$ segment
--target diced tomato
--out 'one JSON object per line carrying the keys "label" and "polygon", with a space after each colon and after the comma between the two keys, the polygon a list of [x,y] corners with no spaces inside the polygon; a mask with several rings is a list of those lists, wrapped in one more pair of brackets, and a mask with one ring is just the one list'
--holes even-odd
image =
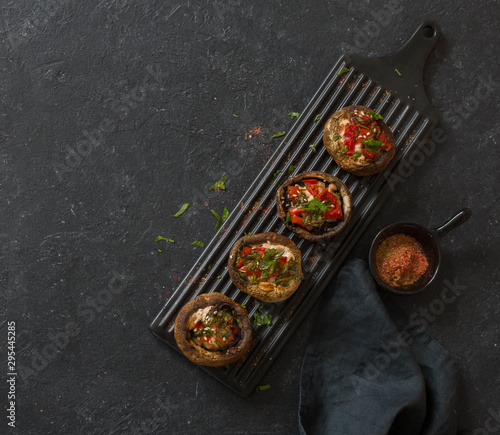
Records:
{"label": "diced tomato", "polygon": [[279,265],[283,265],[286,264],[287,260],[288,262],[288,257],[282,256],[281,258],[280,256],[279,262],[278,260]]}
{"label": "diced tomato", "polygon": [[344,132],[344,136],[345,136],[349,138],[354,138],[356,129],[355,129],[354,125],[350,124],[345,128]]}
{"label": "diced tomato", "polygon": [[387,150],[391,149],[391,146],[388,140],[387,139],[386,135],[384,131],[383,131],[380,133],[379,140],[385,143],[386,145],[381,149]]}
{"label": "diced tomato", "polygon": [[292,223],[297,224],[301,226],[306,226],[304,223],[303,218],[299,215],[306,213],[306,210],[302,209],[298,207],[291,207],[288,211],[291,217]]}
{"label": "diced tomato", "polygon": [[370,128],[369,127],[365,127],[357,126],[358,136],[357,134],[356,139],[369,137],[371,134],[372,133]]}
{"label": "diced tomato", "polygon": [[256,277],[259,278],[260,278],[262,273],[261,270],[257,269],[254,270],[246,272],[248,276],[252,276],[251,277],[255,274]]}
{"label": "diced tomato", "polygon": [[292,223],[297,224],[304,227],[306,226],[302,217],[295,215],[293,216],[292,217]]}
{"label": "diced tomato", "polygon": [[338,206],[330,208],[324,213],[323,212],[323,216],[327,219],[342,219],[343,217],[342,208],[341,210],[340,203]]}
{"label": "diced tomato", "polygon": [[292,206],[294,207],[290,207],[289,211],[288,209],[289,214],[293,217],[293,216],[297,216],[301,214],[306,213],[306,210],[302,209],[303,208]]}
{"label": "diced tomato", "polygon": [[248,247],[244,247],[241,254],[243,256],[245,256],[252,252],[252,248]]}
{"label": "diced tomato", "polygon": [[244,264],[244,259],[242,258],[240,258],[238,262],[237,267],[238,269],[242,267]]}
{"label": "diced tomato", "polygon": [[261,253],[261,257],[265,257],[264,256],[266,249],[267,248],[262,248],[256,247],[258,248],[253,248],[254,251],[259,251]]}
{"label": "diced tomato", "polygon": [[324,189],[318,197],[321,201],[330,203],[332,205],[321,215],[328,219],[341,219],[343,216],[341,204],[337,196],[332,193],[327,189]]}
{"label": "diced tomato", "polygon": [[362,152],[364,156],[369,158],[373,158],[377,155],[376,154],[375,152],[371,152],[369,151],[365,148],[363,148]]}
{"label": "diced tomato", "polygon": [[318,199],[319,199],[322,201],[326,199],[327,200],[333,203],[334,201],[338,201],[338,199],[331,191],[326,188],[322,190],[322,192],[318,195]]}
{"label": "diced tomato", "polygon": [[318,184],[318,180],[310,179],[312,180],[302,180],[302,182],[307,184],[307,190],[312,196],[316,196],[318,193],[318,189],[315,188],[315,185]]}
{"label": "diced tomato", "polygon": [[300,195],[300,191],[301,191],[300,187],[296,186],[288,186],[288,194],[289,198],[293,200],[294,199]]}
{"label": "diced tomato", "polygon": [[303,180],[301,181],[307,184],[307,189],[310,194],[315,197],[319,194],[318,184],[318,180],[314,179],[306,179],[308,180]]}

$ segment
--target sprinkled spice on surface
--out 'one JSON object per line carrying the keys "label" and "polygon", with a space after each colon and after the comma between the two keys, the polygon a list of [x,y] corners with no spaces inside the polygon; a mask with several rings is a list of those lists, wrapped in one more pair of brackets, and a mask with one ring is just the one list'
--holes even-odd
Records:
{"label": "sprinkled spice on surface", "polygon": [[421,245],[412,237],[405,234],[397,234],[387,238],[381,243],[377,249],[375,257],[376,267],[379,275],[383,282],[391,286],[399,287],[413,284],[424,274],[428,267],[428,262],[423,252]]}

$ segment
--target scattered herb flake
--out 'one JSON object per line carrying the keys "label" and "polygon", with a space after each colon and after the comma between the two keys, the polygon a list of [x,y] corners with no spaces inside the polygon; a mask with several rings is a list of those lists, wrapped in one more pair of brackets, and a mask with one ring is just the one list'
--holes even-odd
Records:
{"label": "scattered herb flake", "polygon": [[222,177],[221,180],[217,181],[214,185],[209,188],[209,190],[219,189],[220,190],[225,190],[225,188],[226,188],[224,183],[226,182],[227,178],[228,177]]}
{"label": "scattered herb flake", "polygon": [[268,383],[267,385],[263,385],[259,386],[256,387],[256,391],[259,392],[264,391],[271,388],[271,387]]}
{"label": "scattered herb flake", "polygon": [[289,112],[288,115],[289,116],[292,118],[298,118],[300,115],[300,113],[296,112]]}
{"label": "scattered herb flake", "polygon": [[234,114],[231,115],[234,117],[238,117],[238,115]]}
{"label": "scattered herb flake", "polygon": [[229,212],[227,208],[225,207],[223,211],[222,217],[222,221],[225,221],[227,218],[229,214]]}
{"label": "scattered herb flake", "polygon": [[383,119],[382,115],[379,114],[373,111],[369,111],[369,115],[375,120],[383,120]]}
{"label": "scattered herb flake", "polygon": [[381,141],[374,139],[364,139],[366,140],[361,140],[361,142],[369,151],[374,152],[378,152],[379,148],[385,146],[385,143]]}
{"label": "scattered herb flake", "polygon": [[254,325],[259,326],[272,326],[272,315],[268,315],[261,309],[263,308],[259,308],[259,313],[254,313],[253,318]]}
{"label": "scattered herb flake", "polygon": [[309,146],[315,154],[317,151],[315,145],[309,145]]}
{"label": "scattered herb flake", "polygon": [[286,132],[284,131],[281,131],[277,132],[271,136],[271,138],[275,138],[280,137],[284,135],[285,135]]}
{"label": "scattered herb flake", "polygon": [[218,278],[216,279],[220,279],[223,277],[220,275],[216,277]]}
{"label": "scattered herb flake", "polygon": [[310,201],[301,205],[301,208],[308,211],[315,212],[319,212],[323,213],[327,211],[329,207],[328,205],[322,202],[322,201],[315,197]]}
{"label": "scattered herb flake", "polygon": [[195,241],[192,242],[191,245],[203,247],[206,245],[203,242],[195,240]]}
{"label": "scattered herb flake", "polygon": [[277,170],[273,175],[274,178],[277,178],[275,177],[281,173],[281,170]]}
{"label": "scattered herb flake", "polygon": [[294,165],[290,165],[289,170],[288,168],[288,173],[292,173],[295,169],[295,166]]}
{"label": "scattered herb flake", "polygon": [[173,217],[177,217],[183,214],[189,206],[189,203],[185,203],[176,214],[173,215]]}
{"label": "scattered herb flake", "polygon": [[164,240],[162,241],[172,242],[170,243],[175,243],[174,240],[160,236],[157,236],[155,240],[156,242]]}
{"label": "scattered herb flake", "polygon": [[355,153],[351,156],[354,158],[358,158],[362,155],[359,153]]}
{"label": "scattered herb flake", "polygon": [[244,235],[247,236],[252,235],[252,233],[250,232],[246,233],[248,232],[244,232]]}
{"label": "scattered herb flake", "polygon": [[322,115],[322,113],[321,113],[317,115],[316,116],[314,119],[314,123],[318,122]]}
{"label": "scattered herb flake", "polygon": [[340,137],[338,134],[334,134],[336,135],[333,135],[333,140],[337,141]]}
{"label": "scattered herb flake", "polygon": [[244,302],[240,304],[242,307],[246,309],[246,305]]}
{"label": "scattered herb flake", "polygon": [[158,252],[161,253],[163,251],[160,249],[158,249]]}
{"label": "scattered herb flake", "polygon": [[395,71],[399,76],[403,76],[402,75],[396,67]]}
{"label": "scattered herb flake", "polygon": [[219,215],[215,210],[211,209],[210,208],[211,213],[215,216],[218,221],[222,220],[221,219]]}
{"label": "scattered herb flake", "polygon": [[209,270],[211,270],[212,266],[210,263],[207,268]]}
{"label": "scattered herb flake", "polygon": [[350,69],[346,67],[343,67],[341,71],[340,72],[336,72],[337,75],[340,76],[350,71]]}
{"label": "scattered herb flake", "polygon": [[210,210],[213,215],[214,215],[217,220],[217,222],[216,226],[214,230],[215,232],[219,229],[221,222],[221,218],[217,212],[215,210],[211,209]]}
{"label": "scattered herb flake", "polygon": [[228,371],[230,369],[230,365],[228,364],[226,364],[225,367]]}

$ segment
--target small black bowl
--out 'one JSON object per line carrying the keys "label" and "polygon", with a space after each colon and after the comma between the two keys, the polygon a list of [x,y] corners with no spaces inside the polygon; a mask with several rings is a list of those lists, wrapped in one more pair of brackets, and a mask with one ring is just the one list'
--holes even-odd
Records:
{"label": "small black bowl", "polygon": [[[437,274],[441,260],[441,251],[439,243],[442,237],[450,231],[468,220],[472,213],[469,208],[465,208],[438,228],[430,230],[418,224],[409,222],[401,222],[390,225],[379,232],[373,241],[371,245],[369,257],[369,265],[372,274],[380,286],[394,293],[407,295],[417,293],[423,291],[434,279]],[[384,282],[379,276],[375,264],[375,255],[380,244],[386,239],[394,234],[405,234],[414,238],[419,242],[428,261],[428,266],[426,271],[417,281],[410,285],[393,287]]]}

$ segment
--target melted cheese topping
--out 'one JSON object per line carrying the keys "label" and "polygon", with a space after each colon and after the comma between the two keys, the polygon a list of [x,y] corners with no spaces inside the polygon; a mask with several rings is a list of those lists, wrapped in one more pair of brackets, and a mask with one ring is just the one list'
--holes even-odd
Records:
{"label": "melted cheese topping", "polygon": [[207,307],[200,309],[199,309],[191,315],[188,321],[188,329],[193,329],[195,324],[200,320],[204,319],[208,314],[213,307],[214,306],[207,306]]}

